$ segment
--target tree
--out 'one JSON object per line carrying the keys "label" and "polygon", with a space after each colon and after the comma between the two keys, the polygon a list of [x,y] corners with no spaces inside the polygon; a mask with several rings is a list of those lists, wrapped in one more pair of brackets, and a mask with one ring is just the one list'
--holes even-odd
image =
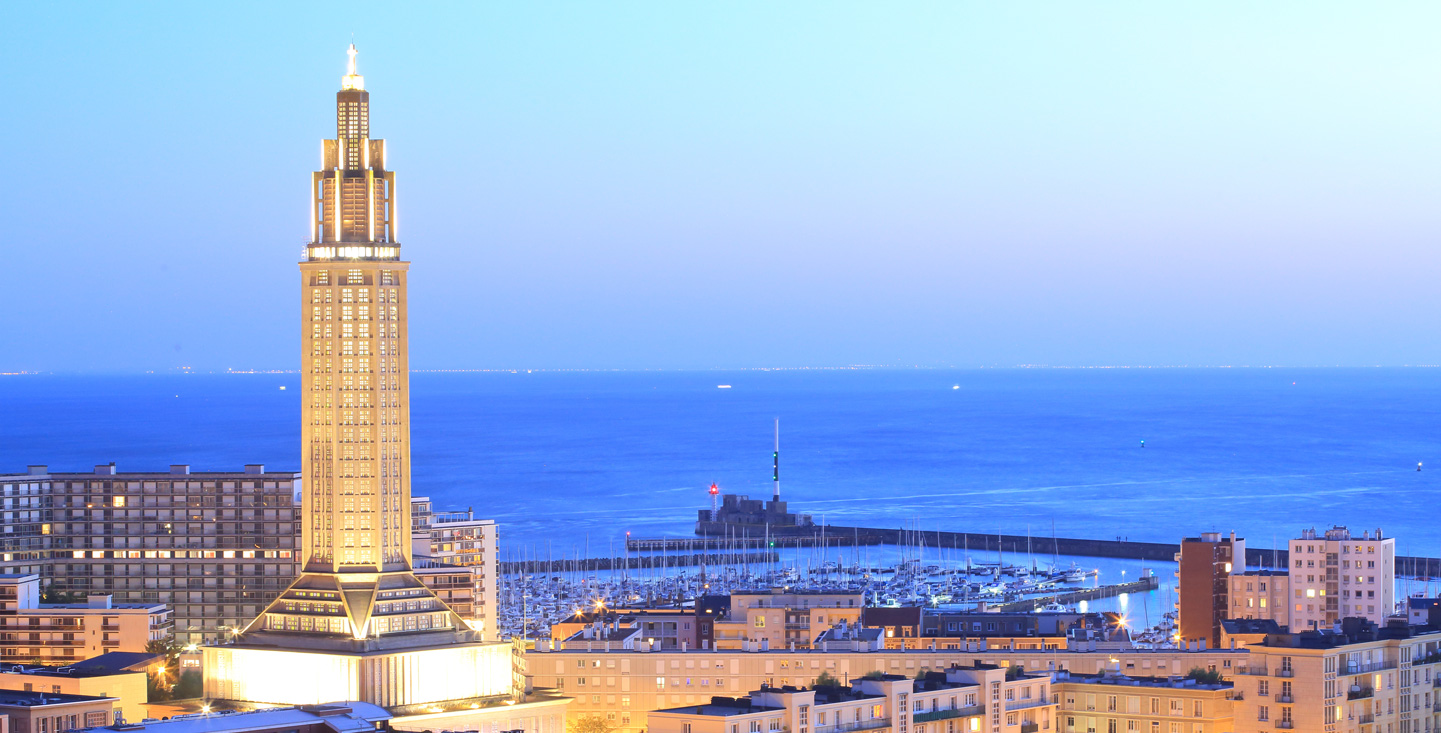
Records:
{"label": "tree", "polygon": [[183,673],[171,692],[171,699],[178,700],[197,698],[201,697],[203,693],[203,678],[199,671],[193,670],[188,670]]}
{"label": "tree", "polygon": [[182,647],[172,638],[149,641],[146,646],[146,652],[164,657],[163,662],[147,679],[148,701],[153,702],[169,700],[173,695],[173,689],[179,680],[179,655]]}
{"label": "tree", "polygon": [[929,667],[922,667],[918,669],[918,670],[914,678],[915,680],[920,681],[925,680],[929,672]]}
{"label": "tree", "polygon": [[78,603],[83,602],[87,599],[79,593],[69,592],[58,589],[56,585],[53,583],[46,586],[42,592],[40,601],[44,604]]}
{"label": "tree", "polygon": [[1186,677],[1202,684],[1222,684],[1223,678],[1219,671],[1203,669],[1199,667],[1193,667],[1186,675]]}
{"label": "tree", "polygon": [[814,679],[813,687],[838,687],[842,686],[842,682],[827,671],[822,671],[820,675]]}
{"label": "tree", "polygon": [[171,692],[167,684],[162,683],[158,675],[151,675],[147,677],[147,702],[151,703],[168,701],[171,696]]}
{"label": "tree", "polygon": [[1019,679],[1024,674],[1024,668],[1017,665],[1009,665],[1006,670],[1005,680],[1011,681]]}
{"label": "tree", "polygon": [[864,674],[862,679],[871,680],[880,680],[885,678],[885,673],[879,670],[874,670]]}
{"label": "tree", "polygon": [[567,720],[566,725],[567,733],[610,733],[614,727],[610,722],[599,716],[587,715]]}

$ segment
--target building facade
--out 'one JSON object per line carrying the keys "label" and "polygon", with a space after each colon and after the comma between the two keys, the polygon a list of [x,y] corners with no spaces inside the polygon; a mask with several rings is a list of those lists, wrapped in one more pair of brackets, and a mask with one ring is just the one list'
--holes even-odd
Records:
{"label": "building facade", "polygon": [[228,638],[281,592],[298,571],[296,501],[302,485],[298,473],[267,471],[260,465],[247,466],[243,472],[193,472],[184,464],[162,472],[119,472],[112,463],[85,473],[53,472],[46,466],[31,466],[25,474],[0,475],[4,534],[0,534],[0,571],[13,574],[34,574],[54,590],[78,595],[107,594],[118,604],[166,604],[171,608],[175,637],[184,642],[202,642]]}
{"label": "building facade", "polygon": [[541,641],[522,657],[523,672],[533,685],[571,697],[571,716],[599,716],[626,732],[633,733],[647,727],[647,711],[705,703],[713,696],[739,697],[764,686],[812,686],[823,672],[846,684],[870,673],[914,677],[921,673],[943,671],[955,666],[994,666],[1003,670],[1014,666],[1031,673],[1062,671],[1085,674],[1117,673],[1133,676],[1175,676],[1199,668],[1229,677],[1246,663],[1246,652],[1221,649],[1201,651],[1121,649],[997,650],[978,642],[958,649],[934,650],[820,651],[760,650],[758,644],[742,650],[658,651],[641,642],[633,649],[554,649]]}
{"label": "building facade", "polygon": [[0,575],[0,663],[65,664],[84,660],[110,652],[144,652],[150,642],[170,638],[172,630],[169,608],[163,604],[114,604],[110,595],[92,595],[85,603],[40,604],[39,575]]}
{"label": "building facade", "polygon": [[61,667],[49,666],[7,665],[0,669],[0,689],[56,694],[57,693],[115,699],[114,708],[124,720],[134,723],[147,718],[146,702],[148,698],[147,673],[140,671],[109,670],[70,666]]}
{"label": "building facade", "polygon": [[458,512],[433,512],[428,497],[412,499],[412,562],[416,575],[487,641],[499,640],[496,605],[498,576],[498,536],[494,520],[475,519],[472,511]]}
{"label": "building facade", "polygon": [[1177,601],[1178,641],[1187,644],[1204,644],[1212,648],[1220,645],[1222,633],[1221,622],[1231,610],[1229,598],[1230,574],[1245,570],[1245,539],[1236,538],[1234,531],[1228,538],[1218,533],[1202,533],[1199,537],[1183,539],[1176,557],[1179,566],[1177,571],[1178,583]]}
{"label": "building facade", "polygon": [[796,731],[800,733],[843,733],[860,730],[890,733],[957,733],[977,731],[992,733],[1026,733],[1053,729],[1054,702],[1049,692],[1050,675],[1012,675],[997,667],[956,667],[915,678],[898,675],[874,675],[839,686],[782,687],[764,686],[745,697],[714,696],[701,704],[651,711],[646,718],[654,733],[758,733],[762,731]]}
{"label": "building facade", "polygon": [[16,690],[0,690],[0,713],[8,717],[10,731],[14,733],[60,733],[107,725],[114,722],[116,698],[111,697]]}
{"label": "building facade", "polygon": [[1258,570],[1230,574],[1228,598],[1230,606],[1227,618],[1240,619],[1273,620],[1280,626],[1288,627],[1291,621],[1290,576],[1286,571],[1266,570]]}
{"label": "building facade", "polygon": [[1395,538],[1383,537],[1380,529],[1355,536],[1345,527],[1336,526],[1320,534],[1313,529],[1303,531],[1300,537],[1290,541],[1290,631],[1333,629],[1342,618],[1364,618],[1378,626],[1385,625],[1387,617],[1397,612],[1395,594]]}
{"label": "building facade", "polygon": [[797,591],[783,588],[758,591],[736,591],[731,593],[729,615],[713,621],[714,644],[721,649],[737,649],[747,642],[760,644],[765,648],[783,649],[787,648],[808,649],[822,632],[839,622],[858,623],[864,606],[864,596],[860,591]]}
{"label": "building facade", "polygon": [[1058,704],[1056,713],[1061,733],[1230,733],[1234,731],[1234,688],[1231,682],[1208,683],[1181,676],[1157,677],[1135,677],[1115,674],[1085,675],[1057,672],[1052,681]]}
{"label": "building facade", "polygon": [[1239,697],[1235,720],[1237,733],[1284,730],[1319,731],[1335,733],[1425,733],[1441,727],[1441,700],[1436,691],[1441,667],[1441,634],[1430,630],[1416,634],[1407,626],[1379,628],[1370,625],[1350,632],[1312,631],[1272,636],[1265,643],[1249,645],[1248,667],[1234,678]]}

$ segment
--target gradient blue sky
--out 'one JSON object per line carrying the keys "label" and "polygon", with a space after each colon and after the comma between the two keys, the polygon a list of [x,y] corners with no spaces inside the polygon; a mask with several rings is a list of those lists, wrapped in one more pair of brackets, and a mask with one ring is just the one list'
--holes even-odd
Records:
{"label": "gradient blue sky", "polygon": [[1436,245],[1441,195],[1441,4],[1197,3],[507,3],[455,4],[11,3],[0,58],[4,274],[0,295],[0,370],[107,371],[297,367],[299,255],[308,217],[305,193],[322,138],[333,135],[332,104],[352,32],[372,97],[372,134],[387,138],[399,178],[402,239],[411,265],[412,363],[415,368],[604,367],[647,368],[828,365],[1441,364],[1441,256]]}

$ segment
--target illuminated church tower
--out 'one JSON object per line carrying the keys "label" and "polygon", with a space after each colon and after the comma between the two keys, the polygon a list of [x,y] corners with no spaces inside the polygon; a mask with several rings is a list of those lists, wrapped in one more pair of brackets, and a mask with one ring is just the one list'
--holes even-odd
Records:
{"label": "illuminated church tower", "polygon": [[388,169],[385,142],[369,138],[369,95],[358,72],[352,44],[347,72],[337,95],[337,138],[322,142],[322,170],[312,173],[310,235],[300,267],[302,326],[303,557],[301,575],[230,644],[206,655],[206,695],[215,699],[284,704],[362,700],[389,707],[508,694],[511,688],[507,646],[476,643],[480,635],[411,573],[410,452],[406,275],[409,263],[401,260],[396,225],[396,174]]}

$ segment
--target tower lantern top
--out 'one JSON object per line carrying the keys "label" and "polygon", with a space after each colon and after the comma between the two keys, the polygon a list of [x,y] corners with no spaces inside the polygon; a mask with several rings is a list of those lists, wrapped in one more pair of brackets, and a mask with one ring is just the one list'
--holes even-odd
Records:
{"label": "tower lantern top", "polygon": [[352,42],[347,50],[348,60],[347,73],[342,80],[342,90],[364,90],[364,81],[363,77],[357,73],[356,58],[358,51]]}

